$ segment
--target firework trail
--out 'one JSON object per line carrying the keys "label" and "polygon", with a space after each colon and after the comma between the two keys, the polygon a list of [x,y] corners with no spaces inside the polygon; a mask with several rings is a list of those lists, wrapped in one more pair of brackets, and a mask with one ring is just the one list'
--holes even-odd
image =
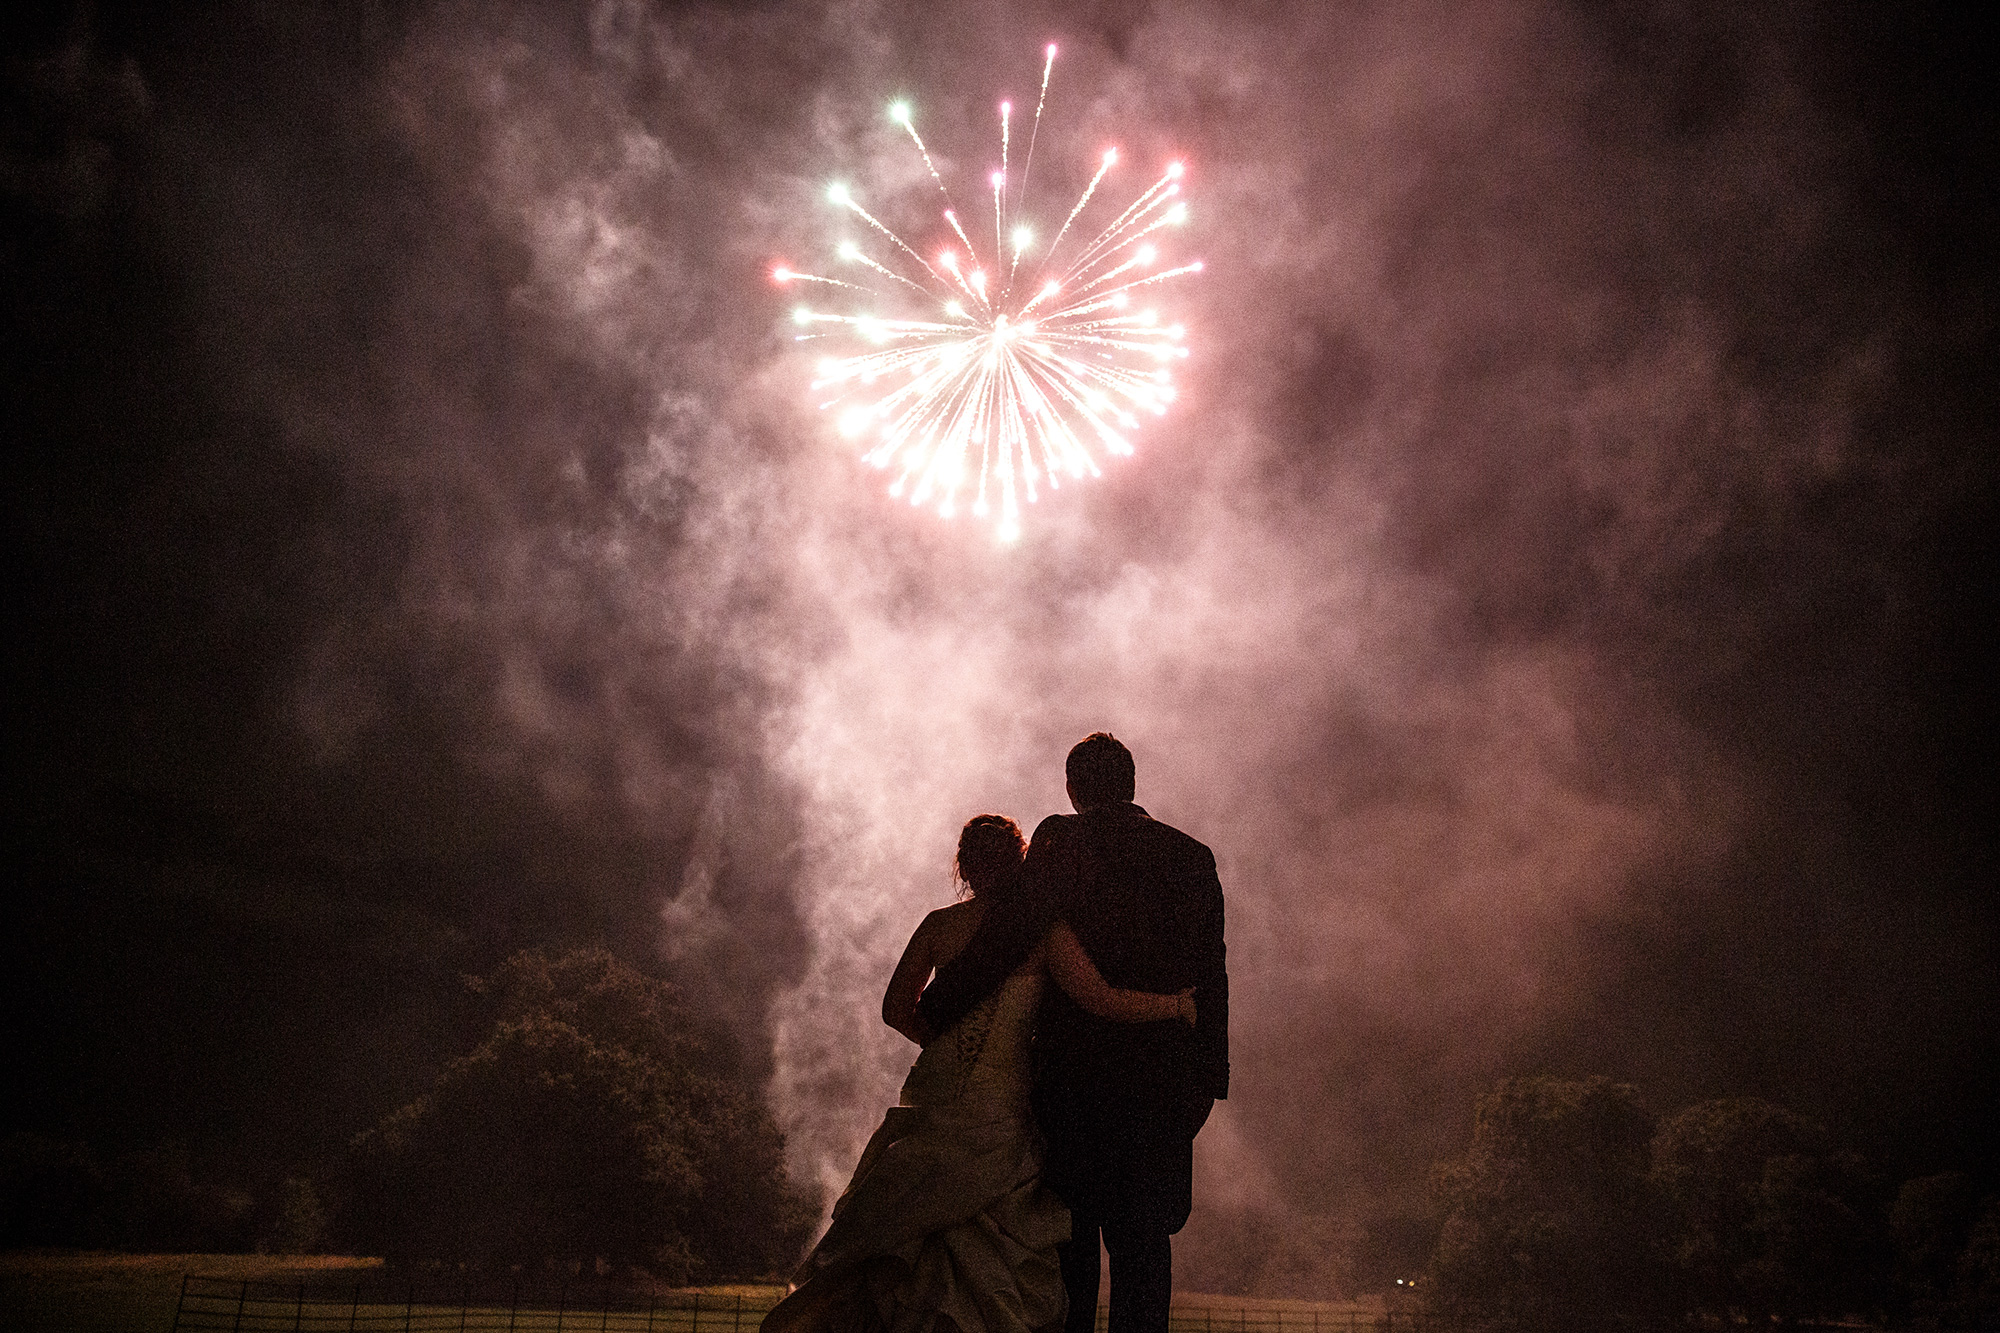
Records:
{"label": "firework trail", "polygon": [[851,280],[776,268],[776,282],[819,284],[842,294],[843,310],[794,309],[801,341],[825,338],[865,344],[865,350],[822,358],[812,387],[822,409],[834,412],[841,435],[860,442],[866,463],[895,473],[888,492],[951,518],[963,503],[1005,542],[1020,536],[1021,506],[1068,478],[1100,475],[1099,455],[1129,455],[1142,413],[1162,414],[1176,396],[1169,367],[1187,354],[1184,329],[1138,301],[1145,289],[1202,269],[1200,260],[1163,268],[1154,233],[1187,221],[1178,162],[1067,259],[1060,249],[1119,157],[1110,149],[1046,249],[1035,254],[1035,229],[1025,221],[1027,186],[1056,50],[1049,45],[1020,180],[1010,192],[1011,102],[1000,103],[1001,167],[990,175],[996,225],[990,264],[970,239],[905,102],[892,103],[888,115],[908,133],[945,200],[942,217],[952,235],[930,260],[861,205],[844,185],[832,185],[826,198],[879,234],[879,257],[851,240],[836,247],[839,260],[856,270]]}

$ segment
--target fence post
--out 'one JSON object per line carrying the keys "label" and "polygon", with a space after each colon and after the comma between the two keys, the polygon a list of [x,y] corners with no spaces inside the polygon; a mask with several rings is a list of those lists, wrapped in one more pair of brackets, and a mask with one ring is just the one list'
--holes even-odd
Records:
{"label": "fence post", "polygon": [[742,1302],[744,1302],[740,1291],[736,1294],[733,1321],[734,1333],[741,1333]]}
{"label": "fence post", "polygon": [[358,1278],[353,1284],[350,1310],[349,1333],[354,1333],[358,1311],[360,1282]]}
{"label": "fence post", "polygon": [[690,1333],[698,1333],[699,1327],[699,1316],[701,1305],[701,1293],[698,1289],[694,1294],[694,1299],[692,1311]]}
{"label": "fence post", "polygon": [[513,1281],[510,1302],[509,1321],[508,1328],[510,1333],[515,1329],[519,1302],[519,1294],[520,1282],[518,1274]]}
{"label": "fence post", "polygon": [[406,1285],[406,1294],[405,1333],[409,1333],[413,1322],[414,1292],[414,1277]]}
{"label": "fence post", "polygon": [[648,1333],[653,1333],[654,1325],[654,1318],[657,1308],[657,1293],[652,1293],[649,1297],[648,1319],[646,1328]]}
{"label": "fence post", "polygon": [[469,1312],[469,1307],[472,1296],[472,1288],[469,1272],[464,1284],[461,1310],[460,1333],[465,1333]]}
{"label": "fence post", "polygon": [[182,1313],[186,1297],[189,1275],[184,1273],[182,1286],[177,1302],[173,1328],[175,1333],[179,1333]]}

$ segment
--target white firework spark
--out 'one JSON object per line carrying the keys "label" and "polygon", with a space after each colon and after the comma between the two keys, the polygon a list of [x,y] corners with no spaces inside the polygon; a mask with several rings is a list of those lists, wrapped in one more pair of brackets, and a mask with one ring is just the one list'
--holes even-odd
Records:
{"label": "white firework spark", "polygon": [[989,260],[969,236],[904,102],[892,104],[888,115],[905,129],[944,196],[950,239],[929,259],[869,212],[844,185],[830,187],[827,199],[874,229],[877,254],[850,240],[836,249],[854,280],[775,269],[778,283],[819,283],[842,294],[845,310],[794,309],[801,339],[858,339],[867,349],[822,359],[813,390],[844,436],[861,442],[865,462],[895,473],[888,492],[951,518],[964,504],[977,519],[992,519],[1001,541],[1019,538],[1021,506],[1061,479],[1100,475],[1098,456],[1130,454],[1142,413],[1163,413],[1175,395],[1170,365],[1187,354],[1184,329],[1141,301],[1147,289],[1202,269],[1200,260],[1163,267],[1157,234],[1187,221],[1178,161],[1090,240],[1060,249],[1119,156],[1111,149],[1044,250],[1021,208],[1057,47],[1049,45],[1030,139],[1017,184],[1009,170],[1011,103],[1000,103],[1001,166],[988,177],[994,196],[994,241]]}

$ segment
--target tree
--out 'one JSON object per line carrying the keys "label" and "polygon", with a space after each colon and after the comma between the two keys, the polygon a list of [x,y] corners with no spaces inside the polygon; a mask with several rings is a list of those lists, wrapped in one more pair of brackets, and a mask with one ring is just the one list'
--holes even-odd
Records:
{"label": "tree", "polygon": [[485,1042],[446,1068],[427,1095],[389,1115],[356,1142],[356,1238],[396,1261],[480,1265],[607,1264],[641,1268],[665,1279],[767,1273],[797,1257],[818,1210],[786,1179],[782,1138],[728,1042],[698,1026],[671,986],[627,966],[604,950],[577,950],[553,959],[539,953],[518,954],[490,978],[473,983],[495,1003],[495,1023]]}
{"label": "tree", "polygon": [[1888,1214],[1898,1253],[1900,1280],[1907,1313],[1926,1322],[1954,1328],[2000,1328],[2000,1197],[1978,1198],[1969,1179],[1961,1173],[1949,1172],[1906,1181]]}
{"label": "tree", "polygon": [[41,1135],[17,1133],[0,1142],[0,1249],[58,1246],[105,1247],[113,1238],[102,1216],[106,1184],[103,1169],[84,1143],[51,1139]]}
{"label": "tree", "polygon": [[1691,1105],[1661,1124],[1653,1146],[1652,1178],[1671,1210],[1674,1266],[1684,1306],[1714,1315],[1759,1318],[1843,1313],[1869,1307],[1876,1297],[1878,1238],[1868,1218],[1868,1187],[1860,1160],[1834,1150],[1823,1128],[1773,1103],[1755,1098],[1727,1098]]}
{"label": "tree", "polygon": [[1905,1181],[1888,1213],[1890,1227],[1896,1243],[1899,1285],[1906,1312],[1929,1321],[1942,1317],[1949,1306],[1956,1283],[1956,1265],[1964,1249],[1976,1209],[1976,1198],[1970,1180],[1960,1172],[1947,1172]]}
{"label": "tree", "polygon": [[264,1241],[264,1247],[281,1254],[316,1254],[322,1251],[329,1231],[329,1217],[310,1179],[291,1176],[280,1183],[274,1225]]}
{"label": "tree", "polygon": [[253,1199],[242,1191],[224,1187],[198,1174],[187,1148],[173,1143],[100,1161],[87,1143],[16,1133],[0,1143],[0,1245],[229,1252],[248,1249],[253,1236]]}
{"label": "tree", "polygon": [[1648,1174],[1653,1118],[1639,1103],[1634,1088],[1599,1077],[1578,1081],[1532,1076],[1505,1080],[1478,1101],[1472,1143],[1464,1159],[1438,1168],[1432,1184],[1444,1221],[1428,1280],[1434,1303],[1446,1312],[1475,1321],[1518,1321],[1540,1329],[1597,1328],[1648,1321],[1660,1307],[1664,1273],[1656,1235],[1657,1210]]}
{"label": "tree", "polygon": [[1987,1196],[1981,1203],[1979,1213],[1956,1265],[1956,1297],[1954,1312],[1967,1328],[2000,1329],[2000,1196]]}

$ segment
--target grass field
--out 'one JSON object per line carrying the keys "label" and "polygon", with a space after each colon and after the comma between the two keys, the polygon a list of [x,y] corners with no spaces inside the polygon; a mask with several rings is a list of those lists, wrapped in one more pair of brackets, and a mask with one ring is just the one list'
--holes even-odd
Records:
{"label": "grass field", "polygon": [[[0,1333],[169,1333],[189,1273],[216,1281],[193,1284],[205,1297],[190,1301],[183,1326],[259,1330],[513,1329],[516,1333],[752,1333],[782,1290],[772,1286],[721,1286],[671,1293],[607,1309],[597,1287],[583,1286],[568,1302],[568,1310],[518,1308],[484,1299],[473,1304],[422,1296],[415,1301],[363,1297],[353,1303],[344,1292],[378,1290],[385,1277],[378,1259],[203,1255],[0,1254]],[[1333,1303],[1182,1293],[1174,1298],[1173,1333],[1352,1333],[1379,1328],[1385,1313],[1381,1300]],[[241,1282],[254,1283],[248,1303],[238,1304]]]}
{"label": "grass field", "polygon": [[185,1273],[195,1272],[236,1279],[291,1281],[380,1272],[380,1261],[371,1259],[185,1254],[140,1255],[0,1253],[0,1333],[169,1333]]}

